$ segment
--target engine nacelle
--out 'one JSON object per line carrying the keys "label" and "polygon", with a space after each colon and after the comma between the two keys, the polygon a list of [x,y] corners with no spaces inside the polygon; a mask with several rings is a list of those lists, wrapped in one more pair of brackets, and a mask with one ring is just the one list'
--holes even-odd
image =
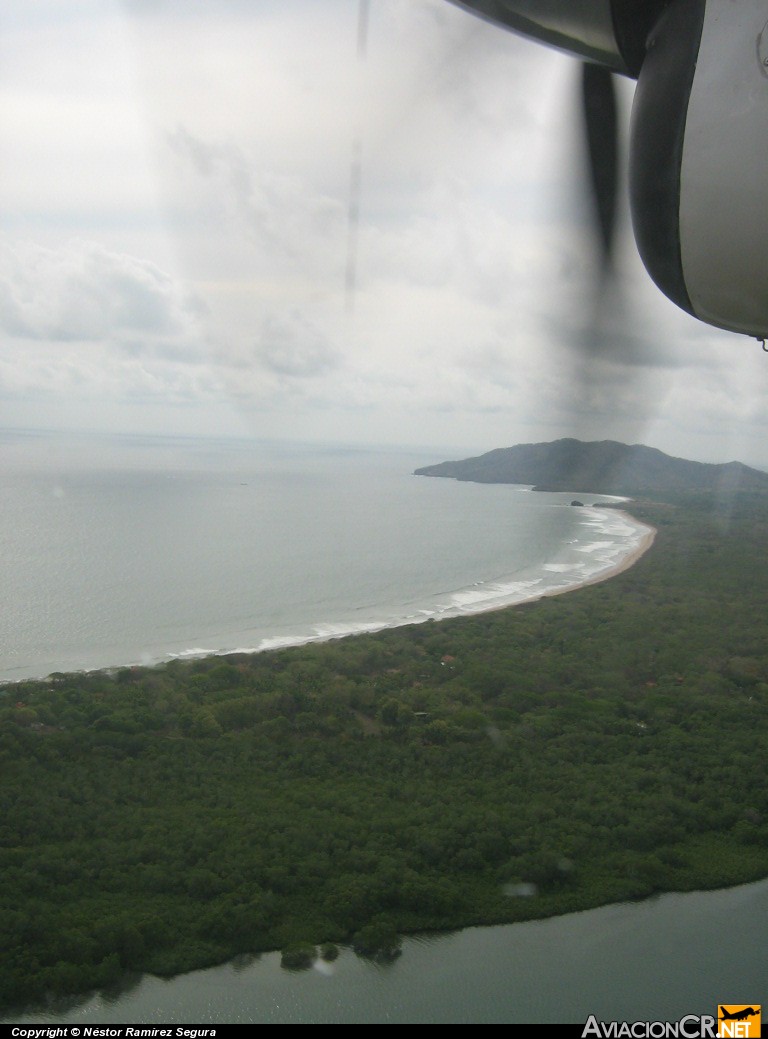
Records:
{"label": "engine nacelle", "polygon": [[763,0],[673,0],[654,27],[640,73],[633,107],[630,152],[630,196],[633,224],[640,253],[651,277],[671,300],[698,318],[715,326],[764,338],[768,333],[768,10]]}
{"label": "engine nacelle", "polygon": [[668,0],[451,0],[456,4],[500,26],[621,73],[636,76],[643,60],[647,35]]}

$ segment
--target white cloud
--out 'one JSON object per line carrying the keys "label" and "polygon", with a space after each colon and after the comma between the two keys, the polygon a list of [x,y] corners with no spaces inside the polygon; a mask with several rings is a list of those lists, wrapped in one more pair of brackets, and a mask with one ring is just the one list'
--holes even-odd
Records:
{"label": "white cloud", "polygon": [[10,336],[26,339],[57,341],[105,341],[134,353],[150,347],[173,351],[180,360],[194,352],[199,320],[204,311],[202,303],[151,262],[112,252],[93,242],[73,241],[64,248],[55,250],[28,244],[15,248],[7,244],[0,249],[0,295],[6,305],[0,309],[0,326]]}
{"label": "white cloud", "polygon": [[301,313],[295,311],[268,316],[265,320],[255,347],[255,356],[266,369],[279,375],[305,379],[334,370],[339,366],[339,355],[322,333]]}
{"label": "white cloud", "polygon": [[[191,188],[202,205],[219,212],[229,236],[242,238],[250,246],[253,266],[273,274],[277,268],[293,275],[304,270],[316,281],[328,275],[329,265],[336,277],[340,276],[342,251],[346,233],[345,214],[340,200],[325,195],[316,189],[310,176],[284,173],[277,169],[265,168],[255,147],[247,151],[231,142],[224,145],[209,144],[193,136],[181,125],[167,137],[171,149],[194,170],[202,182]],[[329,264],[329,257],[335,250],[336,264]]]}

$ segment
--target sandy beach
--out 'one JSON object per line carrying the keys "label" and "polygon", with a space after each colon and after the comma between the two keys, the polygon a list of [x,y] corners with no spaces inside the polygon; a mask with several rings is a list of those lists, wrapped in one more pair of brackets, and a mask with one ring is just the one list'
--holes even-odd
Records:
{"label": "sandy beach", "polygon": [[[594,584],[599,583],[614,577],[630,568],[650,549],[654,542],[657,531],[655,528],[643,523],[642,525],[646,531],[637,547],[627,554],[615,565],[607,568],[597,574],[569,587],[556,589],[544,593],[536,598],[550,597],[563,594]],[[629,522],[636,524],[641,522],[624,510],[615,510],[616,514],[622,516]]]}
{"label": "sandy beach", "polygon": [[654,542],[657,530],[647,524],[640,521],[625,510],[611,509],[612,514],[623,517],[630,524],[643,526],[644,532],[639,543],[634,549],[625,555],[614,565],[607,567],[599,572],[580,581],[542,592],[534,592],[530,596],[511,602],[491,604],[466,611],[451,613],[449,617],[465,616],[467,617],[496,611],[516,608],[522,605],[537,602],[544,598],[558,596],[570,593],[590,585],[596,584],[610,579],[625,571],[635,564],[650,548]]}

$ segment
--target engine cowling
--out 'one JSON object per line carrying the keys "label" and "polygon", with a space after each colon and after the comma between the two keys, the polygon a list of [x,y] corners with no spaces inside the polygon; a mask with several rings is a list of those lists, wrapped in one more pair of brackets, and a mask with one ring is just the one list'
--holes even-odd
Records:
{"label": "engine cowling", "polygon": [[451,0],[456,4],[496,24],[569,53],[631,76],[636,76],[642,63],[647,35],[668,0]]}
{"label": "engine cowling", "polygon": [[639,76],[633,107],[630,140],[630,199],[634,230],[641,256],[651,277],[671,300],[698,318],[719,327],[764,338],[768,333],[768,15],[764,0],[673,0],[654,28]]}

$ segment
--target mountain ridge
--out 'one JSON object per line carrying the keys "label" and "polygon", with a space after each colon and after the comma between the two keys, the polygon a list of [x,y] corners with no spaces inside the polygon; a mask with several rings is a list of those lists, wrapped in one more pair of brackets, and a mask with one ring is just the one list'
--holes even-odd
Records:
{"label": "mountain ridge", "polygon": [[666,492],[701,492],[768,491],[768,474],[735,461],[719,464],[697,462],[671,456],[657,449],[638,444],[628,445],[612,440],[584,442],[571,437],[554,441],[500,448],[467,459],[444,462],[416,469],[414,475],[452,478],[462,481],[488,483],[513,483],[533,486],[533,490],[579,492],[638,496]]}

